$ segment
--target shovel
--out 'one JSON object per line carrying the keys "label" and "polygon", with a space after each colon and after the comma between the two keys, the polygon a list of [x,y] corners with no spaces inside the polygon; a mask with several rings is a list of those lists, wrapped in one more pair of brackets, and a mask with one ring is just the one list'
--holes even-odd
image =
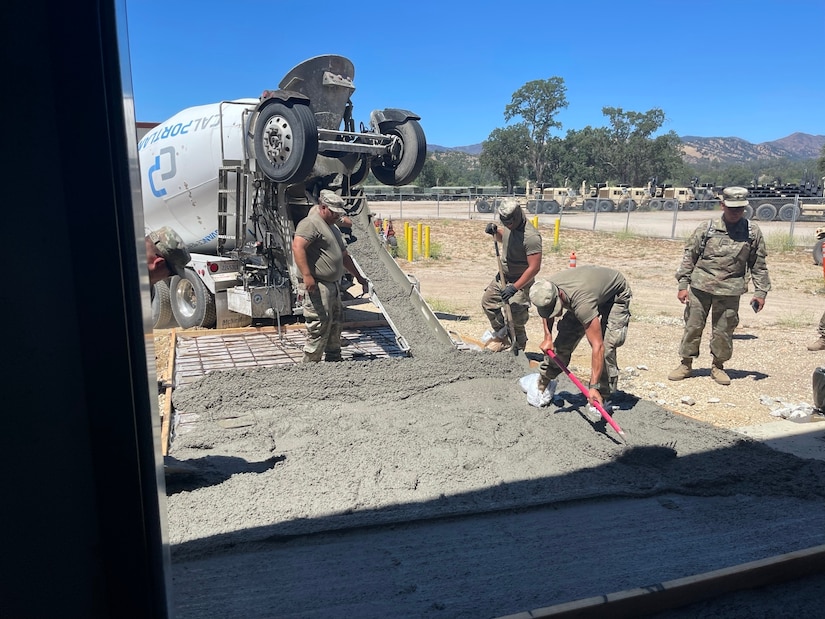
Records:
{"label": "shovel", "polygon": [[[582,392],[589,399],[589,391],[584,385],[566,366],[557,356],[552,350],[544,351]],[[620,436],[626,445],[625,434],[619,426],[606,411],[602,405],[597,400],[593,400],[593,405],[601,415]]]}
{"label": "shovel", "polygon": [[[508,301],[503,301],[502,313],[504,318],[505,326],[507,327],[511,342],[511,346],[510,350],[512,354],[517,356],[519,349],[517,345],[514,326],[511,309]],[[495,251],[498,265],[500,283],[506,286],[506,281],[501,260],[498,241],[494,240]]]}

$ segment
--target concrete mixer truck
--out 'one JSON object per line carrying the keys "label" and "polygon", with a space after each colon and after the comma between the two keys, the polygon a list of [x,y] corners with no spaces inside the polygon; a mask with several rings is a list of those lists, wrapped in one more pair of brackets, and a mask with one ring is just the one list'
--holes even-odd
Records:
{"label": "concrete mixer truck", "polygon": [[161,329],[176,323],[182,328],[247,326],[255,319],[277,319],[300,314],[303,289],[290,249],[296,224],[309,212],[322,188],[340,193],[353,214],[366,205],[362,185],[370,170],[378,181],[389,186],[409,185],[419,174],[426,159],[426,140],[417,115],[407,110],[392,108],[371,111],[369,124],[356,129],[350,96],[355,89],[353,63],[340,55],[314,57],[296,66],[282,79],[277,90],[265,90],[260,97],[225,101],[185,109],[149,132],[138,142],[144,217],[148,231],[169,225],[182,236],[193,256],[184,276],[154,285],[152,306],[154,326]]}

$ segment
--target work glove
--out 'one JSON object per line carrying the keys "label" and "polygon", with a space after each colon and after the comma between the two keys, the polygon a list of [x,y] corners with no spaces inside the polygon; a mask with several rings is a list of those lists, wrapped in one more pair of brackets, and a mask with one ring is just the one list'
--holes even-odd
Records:
{"label": "work glove", "polygon": [[508,284],[501,293],[502,300],[506,302],[515,295],[518,291],[513,284]]}
{"label": "work glove", "polygon": [[485,229],[485,233],[492,235],[495,235],[497,231],[497,225],[491,222],[487,223]]}

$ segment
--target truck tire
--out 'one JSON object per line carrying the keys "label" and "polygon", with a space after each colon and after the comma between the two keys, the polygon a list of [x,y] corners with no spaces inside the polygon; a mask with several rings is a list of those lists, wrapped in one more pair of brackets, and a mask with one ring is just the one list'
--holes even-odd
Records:
{"label": "truck tire", "polygon": [[625,201],[621,204],[620,209],[623,212],[631,212],[637,210],[637,204],[634,199],[630,199]]}
{"label": "truck tire", "polygon": [[493,209],[489,202],[484,199],[477,199],[475,206],[477,211],[481,213],[491,213]]}
{"label": "truck tire", "polygon": [[674,211],[678,209],[678,201],[672,199],[668,199],[663,202],[662,206],[663,210],[668,211]]}
{"label": "truck tire", "polygon": [[813,253],[812,251],[814,264],[818,266],[822,266],[823,262],[823,251],[822,242],[818,239],[814,242]]}
{"label": "truck tire", "polygon": [[350,188],[360,185],[369,174],[370,168],[367,155],[360,155],[358,161],[358,162],[351,172],[349,179],[349,184]]}
{"label": "truck tire", "polygon": [[536,214],[538,209],[538,201],[536,200],[529,200],[527,203],[526,208],[527,212],[531,214]]}
{"label": "truck tire", "polygon": [[755,214],[755,218],[761,221],[772,221],[776,217],[777,213],[776,207],[772,204],[768,203],[760,204],[756,209]]}
{"label": "truck tire", "polygon": [[175,326],[175,321],[170,300],[170,291],[168,282],[164,279],[154,284],[151,305],[153,329],[166,329]]}
{"label": "truck tire", "polygon": [[698,209],[699,205],[698,201],[693,200],[686,202],[684,205],[684,210],[687,211],[693,211]]}
{"label": "truck tire", "polygon": [[211,328],[216,325],[216,309],[214,296],[200,279],[195,272],[187,267],[184,277],[174,276],[170,284],[170,299],[172,311],[179,326],[184,329],[196,327]]}
{"label": "truck tire", "polygon": [[744,215],[743,215],[745,219],[752,219],[754,214],[754,210],[752,206],[750,205],[749,205],[744,208]]}
{"label": "truck tire", "polygon": [[791,203],[787,203],[782,206],[779,210],[779,219],[785,222],[798,221],[800,214],[800,210],[795,204]]}
{"label": "truck tire", "polygon": [[659,199],[652,199],[649,204],[649,206],[650,210],[657,211],[662,210],[662,201]]}
{"label": "truck tire", "polygon": [[426,140],[423,130],[418,122],[412,118],[402,122],[390,121],[380,123],[379,128],[382,134],[399,136],[400,140],[400,152],[387,155],[374,159],[371,165],[372,172],[377,180],[384,185],[399,186],[409,184],[417,178],[423,167],[426,160]]}
{"label": "truck tire", "polygon": [[599,212],[611,212],[615,210],[615,203],[611,200],[598,200],[598,206]]}
{"label": "truck tire", "polygon": [[594,212],[596,208],[596,201],[592,199],[586,199],[583,205],[583,209],[588,212]]}
{"label": "truck tire", "polygon": [[302,103],[287,104],[274,100],[259,111],[255,124],[253,143],[256,162],[263,173],[274,182],[302,181],[312,169],[318,155],[318,131],[314,115],[308,106]]}
{"label": "truck tire", "polygon": [[561,210],[561,206],[556,199],[552,200],[546,201],[543,204],[543,212],[549,214],[558,214]]}

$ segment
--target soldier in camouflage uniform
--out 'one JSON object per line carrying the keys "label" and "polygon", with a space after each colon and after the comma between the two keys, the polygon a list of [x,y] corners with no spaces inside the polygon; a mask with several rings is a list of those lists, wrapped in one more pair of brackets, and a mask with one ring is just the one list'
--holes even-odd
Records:
{"label": "soldier in camouflage uniform", "polygon": [[147,254],[147,263],[151,285],[175,275],[184,277],[185,268],[191,259],[190,254],[182,238],[171,227],[165,226],[157,230],[149,232],[145,237],[145,242]]}
{"label": "soldier in camouflage uniform", "polygon": [[[497,209],[502,228],[491,222],[486,225],[485,232],[492,235],[496,241],[502,243],[502,268],[506,281],[501,282],[498,272],[486,288],[482,297],[482,308],[489,321],[493,334],[502,334],[505,329],[502,307],[506,303],[510,305],[517,347],[524,351],[527,341],[526,326],[529,316],[529,296],[530,288],[541,266],[542,252],[542,239],[537,229],[528,223],[519,204],[512,198],[504,198]],[[496,336],[497,341],[506,340],[508,336]],[[492,350],[503,350],[502,345]]]}
{"label": "soldier in camouflage uniform", "polygon": [[698,356],[702,334],[709,314],[711,318],[710,350],[712,355],[711,377],[720,385],[730,385],[730,378],[724,370],[724,363],[732,357],[733,333],[739,322],[740,296],[748,291],[748,279],[752,279],[755,289],[750,304],[756,312],[761,311],[771,287],[766,261],[767,252],[764,238],[758,226],[744,218],[744,207],[748,206],[747,189],[740,187],[728,187],[723,192],[721,218],[699,225],[687,242],[682,262],[677,271],[679,301],[685,305],[685,327],[679,350],[682,363],[667,376],[671,380],[678,381],[692,376],[692,360]]}
{"label": "soldier in camouflage uniform", "polygon": [[318,203],[296,227],[292,246],[294,261],[300,273],[305,289],[302,306],[307,332],[302,363],[319,362],[323,356],[325,361],[341,361],[341,335],[343,316],[340,282],[347,271],[361,283],[363,294],[369,294],[368,281],[358,270],[347,250],[340,229],[335,225],[346,213],[344,199],[333,191],[321,190]]}
{"label": "soldier in camouflage uniform", "polygon": [[[820,351],[825,350],[825,313],[824,311],[820,318],[817,330],[817,339],[807,345],[807,349],[810,351]],[[816,242],[821,244],[825,242],[825,227],[820,227],[815,230],[816,238]]]}
{"label": "soldier in camouflage uniform", "polygon": [[[539,347],[546,354],[539,368],[538,390],[543,393],[549,386],[554,393],[557,385],[556,378],[562,370],[545,352],[551,349],[565,365],[569,364],[573,352],[584,337],[591,346],[591,370],[589,384],[588,401],[604,404],[604,397],[616,396],[619,374],[616,350],[625,343],[630,319],[631,288],[623,275],[614,269],[600,266],[583,266],[567,269],[553,274],[546,280],[538,280],[531,289],[530,298],[542,319],[544,338]],[[552,336],[552,328],[557,317],[559,321],[555,341]]]}

